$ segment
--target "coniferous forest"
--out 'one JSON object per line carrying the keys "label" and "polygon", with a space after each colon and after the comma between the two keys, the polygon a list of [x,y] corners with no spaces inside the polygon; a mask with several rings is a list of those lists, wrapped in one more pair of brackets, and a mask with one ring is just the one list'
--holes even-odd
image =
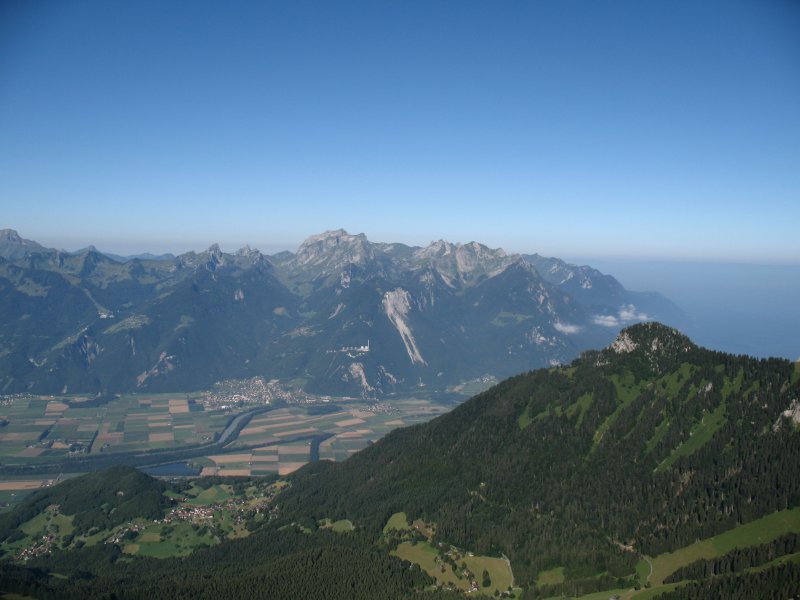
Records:
{"label": "coniferous forest", "polygon": [[[36,597],[179,598],[211,597],[404,598],[457,598],[423,570],[390,554],[395,544],[383,532],[388,519],[400,512],[430,526],[433,547],[455,546],[480,555],[508,558],[512,567],[517,597],[577,596],[601,590],[644,588],[653,584],[642,562],[800,505],[800,438],[792,409],[800,395],[800,372],[795,364],[779,359],[759,360],[704,350],[676,331],[657,324],[644,324],[625,329],[609,348],[585,353],[569,366],[537,370],[506,380],[430,423],[397,430],[343,463],[317,462],[288,477],[289,485],[275,497],[275,518],[261,524],[249,537],[198,550],[186,558],[155,559],[123,557],[114,545],[62,551],[21,564],[3,559],[2,589]],[[733,550],[673,569],[662,581],[678,585],[662,598],[784,598],[800,592],[797,531],[786,531],[763,543],[745,539]],[[1,520],[0,536],[14,536],[15,528],[46,502],[66,505],[77,488],[67,493],[55,488],[48,499],[33,497]],[[157,484],[142,483],[142,498],[131,492],[129,502],[141,503],[142,511],[157,510]],[[356,530],[342,534],[314,527],[325,519],[350,519]],[[560,568],[561,581],[541,581],[540,574]]]}

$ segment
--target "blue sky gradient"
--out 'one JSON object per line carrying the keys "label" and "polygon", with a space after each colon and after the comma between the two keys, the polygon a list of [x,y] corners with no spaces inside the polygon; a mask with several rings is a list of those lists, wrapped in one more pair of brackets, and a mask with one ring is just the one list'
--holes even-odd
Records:
{"label": "blue sky gradient", "polygon": [[267,251],[294,247],[308,235],[340,226],[375,240],[422,244],[440,238],[558,256],[784,263],[800,264],[800,3],[791,0],[601,1],[206,2],[4,1],[0,9],[0,224],[46,245],[75,249],[90,244],[118,253],[199,249],[219,241],[228,250],[248,243]]}

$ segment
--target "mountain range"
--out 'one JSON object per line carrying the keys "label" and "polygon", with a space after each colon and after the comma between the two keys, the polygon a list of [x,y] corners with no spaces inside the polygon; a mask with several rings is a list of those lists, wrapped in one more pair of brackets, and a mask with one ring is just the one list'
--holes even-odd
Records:
{"label": "mountain range", "polygon": [[679,326],[683,313],[662,295],[628,291],[614,278],[589,267],[571,265],[558,259],[506,253],[477,243],[455,244],[440,240],[425,247],[370,242],[365,236],[334,230],[310,237],[295,251],[268,256],[247,247],[227,254],[214,244],[204,252],[130,258],[105,255],[91,247],[72,253],[47,248],[3,229],[0,242],[0,392],[89,393],[204,389],[219,380],[262,376],[283,380],[312,393],[372,397],[417,390],[443,390],[477,378],[498,379],[529,369],[568,362],[584,350],[609,343],[623,325],[655,318]]}

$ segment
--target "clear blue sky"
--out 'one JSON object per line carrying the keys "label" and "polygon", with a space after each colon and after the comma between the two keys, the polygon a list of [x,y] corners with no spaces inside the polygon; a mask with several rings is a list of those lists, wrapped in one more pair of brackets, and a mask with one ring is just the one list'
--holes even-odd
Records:
{"label": "clear blue sky", "polygon": [[658,258],[800,263],[800,3],[794,0],[528,1],[453,0],[336,2],[60,1],[3,0],[0,4],[0,224],[47,245],[75,249],[90,243],[111,252],[198,250],[217,240],[228,250],[246,243],[265,249],[292,248],[311,234],[340,226],[376,240],[422,244],[440,238],[560,256]]}

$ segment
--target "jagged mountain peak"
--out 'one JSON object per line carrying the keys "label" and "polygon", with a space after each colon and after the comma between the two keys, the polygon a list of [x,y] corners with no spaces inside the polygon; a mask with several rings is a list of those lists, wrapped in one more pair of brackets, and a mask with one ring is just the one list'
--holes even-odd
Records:
{"label": "jagged mountain peak", "polygon": [[23,241],[16,230],[10,229],[2,229],[0,232],[0,241],[9,242],[21,243]]}
{"label": "jagged mountain peak", "polygon": [[88,252],[94,252],[98,253],[100,252],[95,245],[89,245],[75,252],[75,254],[80,254]]}
{"label": "jagged mountain peak", "polygon": [[339,267],[349,263],[354,264],[363,264],[374,257],[372,246],[363,233],[352,235],[348,234],[344,229],[338,229],[311,236],[302,243],[294,257],[295,263],[299,266],[314,266],[327,265],[333,267]]}
{"label": "jagged mountain peak", "polygon": [[262,255],[258,249],[251,249],[250,245],[246,243],[243,247],[236,251],[236,256],[243,257],[257,256]]}
{"label": "jagged mountain peak", "polygon": [[418,249],[414,254],[419,258],[425,258],[442,257],[454,254],[458,255],[459,253],[463,255],[471,254],[481,258],[505,258],[507,255],[502,248],[492,249],[478,242],[473,241],[465,244],[454,243],[441,239],[432,242],[426,247]]}
{"label": "jagged mountain peak", "polygon": [[465,281],[477,278],[482,275],[492,276],[501,272],[515,260],[515,255],[508,256],[502,249],[492,249],[477,242],[470,242],[466,244],[454,243],[443,240],[438,240],[423,248],[416,249],[412,258],[422,266],[431,266],[439,272],[449,278],[455,278]]}
{"label": "jagged mountain peak", "polygon": [[209,258],[206,262],[204,266],[208,269],[212,271],[223,265],[225,261],[223,253],[217,243],[213,243],[203,254]]}
{"label": "jagged mountain peak", "polygon": [[36,242],[22,238],[16,230],[8,228],[0,230],[0,256],[7,259],[14,260],[25,256],[31,254],[47,252],[47,249]]}
{"label": "jagged mountain peak", "polygon": [[298,253],[305,247],[309,247],[321,244],[326,247],[334,247],[343,244],[347,244],[356,241],[367,241],[366,235],[362,233],[353,235],[349,234],[345,229],[341,228],[333,230],[327,230],[321,233],[309,236],[300,246]]}

